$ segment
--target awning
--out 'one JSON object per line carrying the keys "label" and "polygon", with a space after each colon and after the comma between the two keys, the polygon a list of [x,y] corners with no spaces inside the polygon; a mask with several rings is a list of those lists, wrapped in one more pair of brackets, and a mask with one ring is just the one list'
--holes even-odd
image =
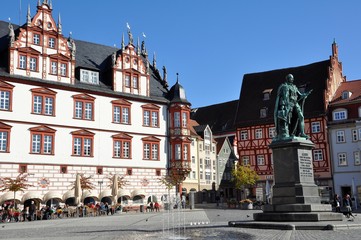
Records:
{"label": "awning", "polygon": [[96,191],[92,191],[92,192],[88,190],[84,190],[82,196],[82,202],[83,202],[85,198],[90,197],[94,199],[95,201],[99,201],[98,194]]}
{"label": "awning", "polygon": [[62,198],[63,200],[64,203],[67,199],[71,198],[74,198],[75,196],[74,189],[70,190],[64,193]]}
{"label": "awning", "polygon": [[[3,194],[0,197],[0,205],[1,205],[6,201],[13,201],[14,199],[14,192],[7,192]],[[15,202],[20,204],[21,200],[20,192],[17,192],[15,196]]]}
{"label": "awning", "polygon": [[129,190],[121,189],[118,191],[118,198],[122,197],[129,198],[131,197],[131,194]]}
{"label": "awning", "polygon": [[62,195],[60,192],[54,191],[50,191],[46,193],[43,197],[43,203],[46,203],[48,200],[53,199],[54,199],[60,202],[63,202]]}
{"label": "awning", "polygon": [[144,190],[138,189],[134,189],[131,194],[131,197],[134,198],[136,196],[141,196],[143,199],[146,195],[146,194]]}
{"label": "awning", "polygon": [[109,197],[109,198],[113,199],[113,197],[111,193],[111,189],[105,189],[107,190],[103,190],[99,195],[99,199],[101,202],[101,199],[105,197]]}
{"label": "awning", "polygon": [[32,199],[39,203],[41,203],[43,199],[42,195],[39,192],[33,191],[29,192],[28,192],[23,195],[21,202],[24,204],[27,200]]}

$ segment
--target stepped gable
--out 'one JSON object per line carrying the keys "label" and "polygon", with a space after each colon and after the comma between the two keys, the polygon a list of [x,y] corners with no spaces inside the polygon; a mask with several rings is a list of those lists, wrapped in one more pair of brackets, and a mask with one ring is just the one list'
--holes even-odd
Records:
{"label": "stepped gable", "polygon": [[200,124],[205,124],[209,125],[211,129],[213,134],[222,133],[231,131],[235,131],[234,122],[236,110],[237,108],[238,100],[234,100],[232,101],[226,102],[218,104],[202,107],[192,109],[191,118],[195,120]]}
{"label": "stepped gable", "polygon": [[[112,91],[112,86],[111,57],[114,52],[120,53],[121,49],[90,42],[74,39],[76,47],[75,64],[76,69],[86,69],[99,71],[100,75],[99,77],[100,85],[95,85],[80,83],[79,76],[79,71],[76,71],[75,85],[72,86],[90,90],[110,93],[120,95],[128,95],[135,98],[145,98],[147,97],[136,95],[132,95]],[[12,77],[8,72],[8,59],[9,37],[8,38],[9,30],[9,23],[4,21],[0,21],[0,75]],[[159,101],[165,101],[169,90],[163,85],[163,81],[157,69],[150,65],[150,98]],[[12,23],[16,37],[18,35],[20,27],[17,25]],[[54,82],[49,82],[49,84],[59,85],[63,85],[65,84]],[[142,57],[144,62],[149,61],[143,55]],[[28,80],[41,81],[45,81],[40,79],[30,79]],[[16,76],[22,78],[24,77],[18,76]]]}
{"label": "stepped gable", "polygon": [[[300,88],[304,88],[305,92],[313,89],[313,91],[308,97],[305,102],[304,109],[305,118],[315,117],[325,113],[324,97],[325,93],[327,80],[329,77],[329,70],[331,67],[329,59],[324,61],[317,62],[307,65],[296,67],[287,68],[269,71],[257,73],[245,74],[243,80],[239,99],[239,103],[235,120],[235,124],[240,127],[250,126],[260,124],[273,124],[274,120],[274,106],[277,94],[278,87],[285,82],[285,78],[287,74],[292,74],[295,79],[294,84]],[[265,107],[267,111],[266,117],[262,118],[260,116],[260,110]],[[264,91],[270,91],[270,96],[269,100],[263,100]]]}

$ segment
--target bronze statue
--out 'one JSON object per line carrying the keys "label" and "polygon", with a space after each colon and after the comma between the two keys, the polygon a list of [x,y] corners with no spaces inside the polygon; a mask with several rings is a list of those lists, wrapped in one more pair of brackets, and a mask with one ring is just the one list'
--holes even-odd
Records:
{"label": "bronze statue", "polygon": [[276,138],[281,140],[286,139],[292,137],[300,137],[308,139],[310,137],[304,133],[304,121],[303,108],[304,102],[307,97],[312,91],[312,90],[306,93],[300,93],[297,87],[293,84],[294,78],[292,74],[288,74],[286,77],[286,81],[278,88],[277,96],[275,105],[274,118],[276,130],[277,137]]}

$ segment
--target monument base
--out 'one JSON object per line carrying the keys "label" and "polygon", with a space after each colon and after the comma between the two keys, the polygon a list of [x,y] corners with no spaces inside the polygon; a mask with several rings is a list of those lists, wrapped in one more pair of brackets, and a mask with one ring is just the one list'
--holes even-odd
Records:
{"label": "monument base", "polygon": [[274,162],[274,185],[272,189],[272,205],[264,205],[263,213],[254,213],[254,221],[296,222],[332,221],[342,221],[343,215],[339,213],[333,213],[331,205],[321,204],[317,186],[314,181],[312,151],[314,144],[310,141],[303,138],[288,138],[288,139],[273,141],[269,146],[272,150]]}
{"label": "monument base", "polygon": [[255,213],[254,212],[253,217],[255,221],[264,221],[285,222],[306,222],[327,221],[342,221],[343,219],[343,215],[339,213],[329,212],[265,212],[263,213]]}

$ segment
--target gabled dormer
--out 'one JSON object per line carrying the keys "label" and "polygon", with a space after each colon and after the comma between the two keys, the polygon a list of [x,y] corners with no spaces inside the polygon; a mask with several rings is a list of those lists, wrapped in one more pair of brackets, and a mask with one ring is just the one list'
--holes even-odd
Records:
{"label": "gabled dormer", "polygon": [[124,34],[122,40],[122,48],[118,52],[114,52],[112,57],[113,65],[113,87],[114,91],[139,95],[144,96],[150,96],[150,83],[149,64],[145,47],[143,42],[140,48],[139,39],[136,47],[133,42],[133,41],[133,37],[128,24],[128,36],[129,40],[126,46],[124,40]]}
{"label": "gabled dormer", "polygon": [[67,39],[62,34],[62,28],[60,14],[58,18],[58,23],[56,23],[52,15],[52,6],[51,2],[44,0],[42,3],[38,2],[37,11],[34,17],[31,18],[30,6],[28,7],[26,24],[19,28],[19,32],[16,36],[10,22],[9,27],[9,34],[10,38],[9,49],[9,74],[20,75],[35,78],[66,83],[74,83],[75,53],[75,46],[69,48]]}

